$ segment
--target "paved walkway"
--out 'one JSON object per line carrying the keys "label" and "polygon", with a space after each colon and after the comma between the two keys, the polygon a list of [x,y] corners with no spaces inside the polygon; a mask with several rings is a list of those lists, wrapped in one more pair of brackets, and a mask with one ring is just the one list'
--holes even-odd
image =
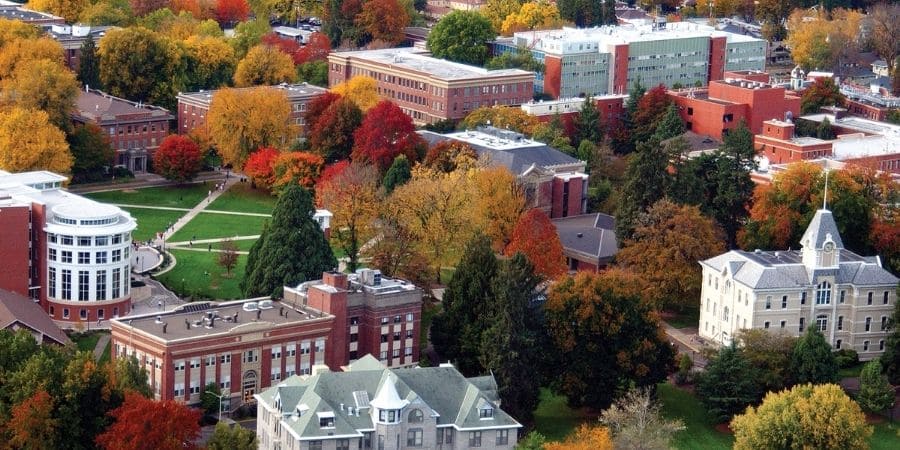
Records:
{"label": "paved walkway", "polygon": [[230,176],[225,182],[225,186],[223,189],[211,191],[211,193],[199,203],[188,211],[185,215],[176,220],[174,224],[167,230],[163,233],[162,238],[163,241],[167,240],[176,233],[201,212],[205,210],[207,206],[229,189],[233,185],[239,182],[240,178],[236,176]]}
{"label": "paved walkway", "polygon": [[687,354],[691,357],[695,368],[702,368],[706,366],[707,361],[701,356],[700,352],[703,346],[697,339],[696,329],[687,328],[683,330],[677,329],[663,321],[663,328],[672,343],[677,346],[680,352]]}
{"label": "paved walkway", "polygon": [[111,338],[111,334],[102,334],[99,339],[93,351],[94,359],[98,361],[102,357],[103,351],[104,353],[106,347],[109,343]]}
{"label": "paved walkway", "polygon": [[[148,173],[136,174],[134,180],[126,182],[108,182],[69,186],[67,190],[74,193],[80,194],[109,191],[115,191],[127,189],[136,189],[150,187],[171,186],[179,184],[165,179],[157,174]],[[214,181],[223,179],[225,175],[226,171],[209,171],[198,174],[191,183],[201,183],[207,181]]]}

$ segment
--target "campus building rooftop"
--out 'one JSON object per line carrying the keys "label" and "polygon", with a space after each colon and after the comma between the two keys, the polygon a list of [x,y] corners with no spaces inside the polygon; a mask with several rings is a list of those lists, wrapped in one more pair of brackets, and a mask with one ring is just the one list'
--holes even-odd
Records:
{"label": "campus building rooftop", "polygon": [[99,122],[106,120],[112,120],[120,116],[138,114],[145,117],[150,116],[171,119],[169,111],[161,107],[128,100],[110,95],[106,93],[92,89],[85,89],[80,92],[75,105],[76,114],[83,120],[89,120]]}
{"label": "campus building rooftop", "polygon": [[[320,95],[326,93],[327,89],[316,86],[304,82],[297,84],[289,84],[283,83],[278,85],[268,86],[260,86],[244,88],[235,88],[240,90],[261,88],[266,87],[279,90],[285,92],[289,101]],[[214,90],[202,90],[195,92],[186,92],[177,94],[179,101],[191,101],[200,104],[204,104],[208,105],[211,102],[213,95],[218,91]]]}
{"label": "campus building rooftop", "polygon": [[453,62],[433,57],[415,48],[390,48],[386,49],[368,50],[349,52],[334,52],[329,57],[342,58],[350,58],[360,60],[365,60],[390,66],[422,73],[426,73],[437,79],[450,80],[481,79],[485,77],[498,76],[532,75],[534,73],[518,69],[510,69],[490,70],[478,67]]}

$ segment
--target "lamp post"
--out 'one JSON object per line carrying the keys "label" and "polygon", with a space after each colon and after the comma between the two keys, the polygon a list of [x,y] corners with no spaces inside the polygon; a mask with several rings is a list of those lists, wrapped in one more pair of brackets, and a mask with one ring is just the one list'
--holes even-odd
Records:
{"label": "lamp post", "polygon": [[222,402],[222,398],[227,395],[228,395],[227,391],[224,391],[220,394],[215,394],[214,392],[210,391],[205,391],[206,394],[209,394],[214,396],[218,398],[219,402],[218,407],[218,411],[217,420],[221,422]]}

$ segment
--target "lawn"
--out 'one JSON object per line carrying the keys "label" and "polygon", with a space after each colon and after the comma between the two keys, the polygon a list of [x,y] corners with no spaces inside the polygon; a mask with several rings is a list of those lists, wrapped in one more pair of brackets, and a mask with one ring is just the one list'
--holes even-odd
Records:
{"label": "lawn", "polygon": [[108,342],[104,349],[98,362],[101,364],[103,364],[109,361],[110,361],[111,355],[111,342],[112,341]]}
{"label": "lawn", "polygon": [[733,445],[733,436],[715,431],[714,424],[707,418],[706,410],[695,396],[686,391],[667,383],[660,383],[658,387],[658,394],[662,404],[663,415],[669,418],[681,420],[685,428],[674,436],[672,443],[676,449],[730,449]]}
{"label": "lawn", "polygon": [[99,339],[100,339],[101,334],[97,332],[88,332],[84,333],[74,333],[69,336],[70,338],[75,344],[78,351],[86,351],[93,352]]}
{"label": "lawn", "polygon": [[210,187],[203,183],[183,185],[122,190],[99,192],[84,195],[89,198],[106,203],[127,204],[182,208],[192,208],[208,195]]}
{"label": "lawn", "polygon": [[185,250],[171,250],[177,261],[176,266],[171,270],[157,277],[160,282],[180,296],[194,296],[215,299],[238,299],[243,298],[239,286],[245,272],[246,255],[239,255],[237,265],[230,276],[225,277],[225,271],[217,262],[218,253],[212,252],[201,252]]}
{"label": "lawn", "polygon": [[201,212],[169,239],[170,242],[188,241],[193,238],[202,239],[222,238],[238,236],[257,235],[261,234],[263,225],[269,218],[265,217],[253,216],[232,215]]}
{"label": "lawn", "polygon": [[[255,243],[256,243],[257,239],[242,239],[240,240],[233,240],[239,251],[249,251]],[[212,244],[213,249],[218,249],[222,248],[222,242]]]}
{"label": "lawn", "polygon": [[213,210],[270,214],[273,210],[277,198],[264,190],[251,188],[249,183],[239,183],[232,186],[214,201],[207,208]]}
{"label": "lawn", "polygon": [[162,210],[142,208],[129,208],[125,208],[137,222],[138,227],[132,234],[133,240],[147,241],[155,237],[155,233],[164,231],[168,224],[173,223],[179,218],[183,216],[184,212],[178,211]]}
{"label": "lawn", "polygon": [[540,395],[540,402],[534,413],[535,430],[545,436],[548,441],[555,441],[562,440],[579,425],[589,420],[596,421],[595,417],[585,410],[574,410],[567,405],[565,396],[555,394],[548,388],[541,388]]}
{"label": "lawn", "polygon": [[849,367],[841,368],[838,371],[838,375],[840,379],[846,378],[850,378],[859,377],[862,369],[865,364],[861,362]]}

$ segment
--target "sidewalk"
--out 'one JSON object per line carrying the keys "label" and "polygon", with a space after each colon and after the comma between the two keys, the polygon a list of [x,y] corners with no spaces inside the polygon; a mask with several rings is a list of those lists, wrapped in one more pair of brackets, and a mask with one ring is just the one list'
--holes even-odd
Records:
{"label": "sidewalk", "polygon": [[210,194],[194,207],[189,210],[185,215],[176,220],[176,222],[167,230],[163,233],[162,240],[166,241],[201,212],[207,208],[211,203],[225,192],[233,185],[239,182],[240,178],[237,176],[231,176],[226,180],[224,189],[212,191]]}
{"label": "sidewalk", "polygon": [[111,334],[105,333],[100,336],[100,337],[97,343],[93,352],[94,358],[97,362],[101,358],[104,351],[106,347],[109,343],[111,338]]}
{"label": "sidewalk", "polygon": [[[136,174],[133,181],[117,183],[113,182],[94,183],[67,187],[67,191],[78,194],[118,190],[176,185],[177,183],[167,180],[157,174],[149,173]],[[222,171],[209,171],[198,174],[191,183],[199,183],[207,181],[221,180],[224,176]],[[236,176],[233,172],[231,176]]]}

